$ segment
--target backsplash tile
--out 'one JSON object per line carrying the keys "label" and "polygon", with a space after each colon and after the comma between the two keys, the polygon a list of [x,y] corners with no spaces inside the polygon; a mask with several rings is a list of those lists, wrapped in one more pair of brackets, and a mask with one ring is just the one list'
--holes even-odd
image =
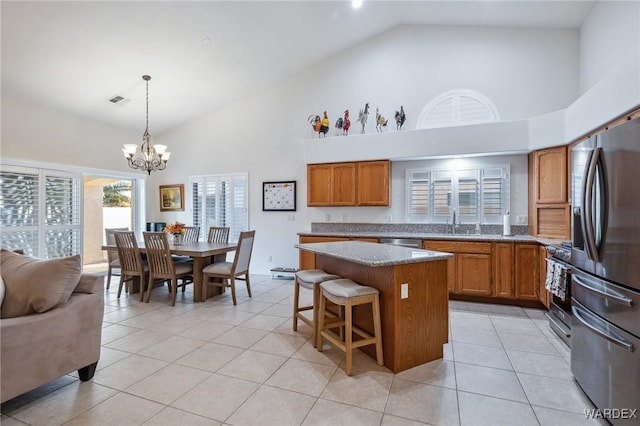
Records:
{"label": "backsplash tile", "polygon": [[[311,232],[342,232],[347,233],[358,232],[385,233],[389,232],[422,234],[426,233],[443,234],[448,232],[450,225],[444,224],[416,223],[346,223],[319,222],[315,223],[311,223]],[[481,225],[481,235],[501,235],[503,230],[502,225]],[[476,224],[460,224],[456,230],[456,234],[476,234]],[[511,225],[511,231],[512,235],[528,235],[528,227],[525,225]]]}

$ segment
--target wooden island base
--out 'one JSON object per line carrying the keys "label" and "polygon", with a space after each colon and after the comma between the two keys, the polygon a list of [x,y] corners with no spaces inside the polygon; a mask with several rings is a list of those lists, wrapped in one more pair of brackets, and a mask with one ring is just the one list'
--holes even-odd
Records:
{"label": "wooden island base", "polygon": [[[380,291],[380,302],[382,329],[382,338],[385,366],[396,373],[443,357],[443,345],[448,342],[448,309],[447,260],[428,260],[423,262],[402,264],[389,266],[369,266],[337,258],[315,253],[315,262],[316,268],[350,279],[360,284],[374,287]],[[374,332],[370,305],[356,307],[354,311],[354,320],[357,325],[370,333]],[[360,348],[375,359],[375,347],[371,345]],[[408,298],[401,299],[401,287],[402,283],[408,283]]]}

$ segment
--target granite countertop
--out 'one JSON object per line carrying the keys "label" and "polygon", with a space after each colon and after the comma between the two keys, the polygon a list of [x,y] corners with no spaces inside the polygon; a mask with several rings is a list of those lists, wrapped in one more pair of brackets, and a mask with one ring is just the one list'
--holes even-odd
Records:
{"label": "granite countertop", "polygon": [[535,237],[528,235],[519,235],[505,236],[497,234],[457,234],[429,233],[369,231],[350,232],[340,231],[323,231],[315,232],[301,232],[297,234],[300,236],[312,236],[358,238],[395,238],[427,240],[444,240],[463,241],[518,242],[538,243],[547,244],[549,240]]}
{"label": "granite countertop", "polygon": [[454,254],[435,251],[380,244],[355,241],[340,242],[297,244],[293,245],[297,248],[311,252],[337,258],[368,266],[378,267],[381,266],[391,266],[395,265],[447,259],[453,257]]}

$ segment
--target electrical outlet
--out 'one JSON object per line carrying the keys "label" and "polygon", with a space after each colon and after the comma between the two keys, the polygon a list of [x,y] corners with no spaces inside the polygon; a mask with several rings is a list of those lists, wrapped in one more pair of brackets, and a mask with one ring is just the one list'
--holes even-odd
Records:
{"label": "electrical outlet", "polygon": [[348,215],[344,214],[342,216],[342,222],[347,222],[347,216]]}
{"label": "electrical outlet", "polygon": [[268,262],[272,262],[272,255],[269,255],[268,258]]}
{"label": "electrical outlet", "polygon": [[517,215],[516,220],[516,224],[521,225],[527,225],[528,223],[528,219],[527,215]]}
{"label": "electrical outlet", "polygon": [[332,217],[328,214],[325,214],[325,222],[330,222],[331,218]]}
{"label": "electrical outlet", "polygon": [[405,299],[408,298],[408,283],[405,283],[401,284],[401,299]]}

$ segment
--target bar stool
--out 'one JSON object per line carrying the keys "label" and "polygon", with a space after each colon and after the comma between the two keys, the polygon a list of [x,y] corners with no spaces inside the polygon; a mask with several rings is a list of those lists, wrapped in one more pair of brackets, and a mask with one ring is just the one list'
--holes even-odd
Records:
{"label": "bar stool", "polygon": [[[379,291],[372,287],[361,285],[349,279],[340,279],[322,282],[320,286],[319,317],[317,350],[321,352],[324,338],[344,352],[346,356],[346,374],[350,376],[352,372],[352,349],[375,343],[376,349],[376,356],[378,365],[383,366],[383,354],[381,334],[380,306],[379,301]],[[353,306],[371,303],[372,307],[374,330],[374,335],[372,336],[363,330],[353,325]],[[344,308],[344,317],[325,322],[326,299]],[[344,340],[329,329],[345,326]],[[353,333],[358,334],[362,339],[353,341]]]}
{"label": "bar stool", "polygon": [[[293,331],[297,331],[298,319],[302,321],[311,327],[313,331],[312,342],[313,346],[316,347],[318,332],[318,318],[319,284],[325,281],[339,279],[342,277],[336,275],[330,274],[320,269],[311,269],[296,272],[294,280],[294,295],[293,318]],[[299,307],[299,298],[300,286],[313,291],[313,305]],[[310,320],[301,314],[302,311],[313,309],[313,319]]]}

